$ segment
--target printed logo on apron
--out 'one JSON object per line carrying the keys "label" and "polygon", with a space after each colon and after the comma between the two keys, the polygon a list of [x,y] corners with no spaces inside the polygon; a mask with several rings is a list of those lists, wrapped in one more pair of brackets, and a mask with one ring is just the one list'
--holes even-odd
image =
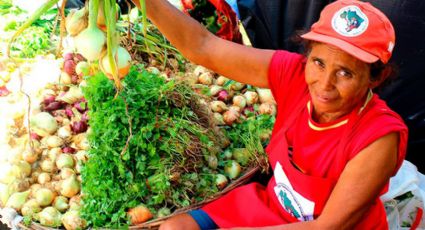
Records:
{"label": "printed logo on apron", "polygon": [[288,178],[282,168],[279,162],[277,162],[274,170],[274,174],[276,185],[274,188],[275,193],[280,203],[285,210],[300,221],[306,221],[313,220],[313,216],[315,203],[307,199],[300,194],[294,190]]}

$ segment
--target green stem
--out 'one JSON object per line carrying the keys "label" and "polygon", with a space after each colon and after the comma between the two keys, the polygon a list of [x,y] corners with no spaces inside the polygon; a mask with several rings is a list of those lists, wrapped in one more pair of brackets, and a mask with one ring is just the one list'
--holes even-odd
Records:
{"label": "green stem", "polygon": [[50,0],[44,4],[34,12],[26,22],[15,32],[10,41],[8,45],[7,52],[7,56],[10,57],[10,52],[11,46],[15,39],[36,20],[43,14],[46,12],[60,0]]}
{"label": "green stem", "polygon": [[119,79],[117,66],[116,64],[115,55],[114,55],[117,51],[118,45],[116,39],[116,14],[115,1],[111,0],[104,0],[104,13],[106,21],[107,33],[107,53],[108,59],[110,63],[111,69],[116,87],[119,91],[122,87],[122,86]]}
{"label": "green stem", "polygon": [[99,0],[90,0],[89,3],[89,13],[88,28],[92,28],[97,27],[97,20],[99,8]]}
{"label": "green stem", "polygon": [[[146,4],[145,0],[140,0],[139,3],[140,1],[141,10],[140,8],[142,15],[143,32],[143,36],[146,37],[147,33],[147,24],[148,26],[147,17]],[[146,45],[148,48],[147,44]]]}

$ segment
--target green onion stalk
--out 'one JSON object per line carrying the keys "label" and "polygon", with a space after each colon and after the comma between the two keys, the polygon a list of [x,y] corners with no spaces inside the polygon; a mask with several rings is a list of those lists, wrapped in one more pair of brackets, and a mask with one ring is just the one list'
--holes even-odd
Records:
{"label": "green onion stalk", "polygon": [[60,0],[50,0],[45,3],[33,13],[27,21],[14,33],[8,45],[7,52],[7,56],[10,57],[10,52],[12,44],[17,37],[25,31],[28,27],[32,25],[33,22],[37,20],[40,16],[46,12],[58,2]]}
{"label": "green onion stalk", "polygon": [[114,0],[104,0],[104,12],[106,21],[107,35],[107,53],[108,59],[110,63],[111,69],[111,73],[116,87],[119,92],[122,89],[122,85],[118,75],[118,71],[117,64],[115,58],[115,54],[118,49],[118,35],[116,31],[116,9]]}

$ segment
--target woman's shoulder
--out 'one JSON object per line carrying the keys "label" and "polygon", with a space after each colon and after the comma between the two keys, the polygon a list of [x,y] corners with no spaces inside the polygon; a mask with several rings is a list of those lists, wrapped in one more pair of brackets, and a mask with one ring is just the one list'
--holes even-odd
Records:
{"label": "woman's shoulder", "polygon": [[370,101],[361,112],[359,121],[358,125],[362,125],[368,127],[383,127],[391,124],[396,125],[401,127],[399,128],[407,128],[403,120],[400,115],[399,115],[390,108],[388,106],[385,101],[380,98],[375,93]]}
{"label": "woman's shoulder", "polygon": [[380,99],[378,95],[374,95],[373,97],[364,109],[360,113],[359,119],[354,123],[349,139],[350,140],[348,147],[352,155],[349,157],[352,158],[359,152],[372,143],[385,136],[391,133],[397,133],[399,137],[398,148],[399,161],[403,159],[406,151],[408,132],[407,127],[401,117],[387,106],[386,102]]}

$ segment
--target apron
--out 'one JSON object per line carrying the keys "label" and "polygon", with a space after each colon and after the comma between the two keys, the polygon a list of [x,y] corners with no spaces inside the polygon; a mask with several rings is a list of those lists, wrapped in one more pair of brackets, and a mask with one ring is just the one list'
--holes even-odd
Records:
{"label": "apron", "polygon": [[[208,204],[202,208],[214,221],[218,226],[226,228],[235,227],[255,227],[279,225],[301,221],[308,221],[318,217],[322,211],[337,181],[336,179],[319,177],[307,175],[298,170],[292,163],[289,157],[288,143],[286,137],[286,132],[306,106],[309,97],[307,96],[294,111],[285,121],[281,129],[277,131],[266,149],[273,171],[273,175],[266,187],[256,183],[252,183],[235,189],[230,192],[219,199]],[[346,156],[340,151],[344,151],[351,128],[359,117],[355,111],[350,116],[338,148],[339,156]],[[374,217],[374,220],[381,223],[376,218],[385,218],[385,213],[375,211],[371,213]],[[340,164],[345,164],[347,161],[336,161]],[[361,224],[362,226],[366,227],[370,225]],[[383,205],[378,201],[377,205],[381,204],[383,209]]]}

